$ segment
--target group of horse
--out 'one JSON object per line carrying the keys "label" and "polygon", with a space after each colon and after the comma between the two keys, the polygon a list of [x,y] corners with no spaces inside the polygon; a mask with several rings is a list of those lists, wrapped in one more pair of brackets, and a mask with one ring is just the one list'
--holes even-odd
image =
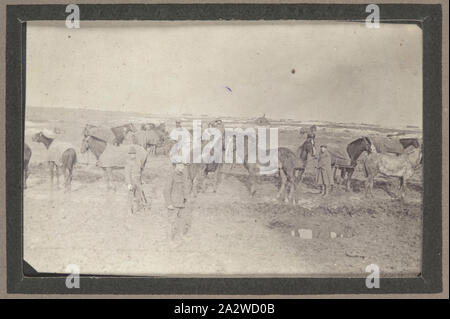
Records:
{"label": "group of horse", "polygon": [[[83,139],[81,145],[81,154],[90,150],[98,160],[106,149],[108,144],[114,146],[112,153],[117,153],[121,154],[123,159],[128,150],[122,145],[128,137],[132,139],[130,143],[135,144],[139,154],[145,154],[145,158],[142,161],[144,168],[148,152],[156,154],[156,148],[164,145],[168,135],[165,129],[164,123],[157,125],[150,123],[142,124],[141,130],[137,130],[134,124],[130,123],[124,125],[112,127],[111,128],[88,124],[84,128],[82,133]],[[32,141],[36,143],[42,143],[50,156],[47,160],[49,167],[51,187],[53,190],[54,176],[56,172],[57,188],[59,188],[59,176],[61,171],[65,178],[65,190],[70,192],[74,166],[77,162],[77,153],[74,147],[66,143],[62,143],[53,137],[48,135],[42,131],[35,133],[32,137]],[[27,189],[27,179],[29,175],[29,164],[32,154],[31,148],[25,142],[24,146],[23,177],[23,187]],[[107,181],[108,189],[110,188],[110,182],[113,169],[119,169],[124,167],[124,162],[122,159],[121,163],[116,163],[100,165],[104,170]],[[149,138],[153,135],[157,137],[153,139]]]}
{"label": "group of horse", "polygon": [[[164,124],[157,125],[150,123],[141,125],[140,130],[132,123],[110,128],[101,127],[87,124],[82,133],[81,153],[92,152],[97,160],[97,165],[104,170],[108,189],[109,189],[113,170],[123,168],[128,148],[124,141],[131,136],[131,143],[135,145],[137,156],[143,170],[148,160],[148,156],[156,153],[156,148],[166,144],[171,145],[175,144],[170,139]],[[414,173],[417,168],[422,162],[422,154],[423,148],[416,138],[399,140],[403,147],[404,153],[395,155],[378,152],[369,137],[361,137],[347,144],[346,150],[348,162],[339,161],[332,153],[332,164],[335,180],[338,169],[347,191],[351,191],[351,180],[361,154],[365,151],[367,155],[362,163],[366,179],[365,184],[366,196],[371,195],[375,176],[380,175],[397,177],[400,181],[400,199],[403,201],[406,182]],[[298,187],[302,180],[308,160],[316,157],[315,134],[308,134],[305,141],[299,146],[295,152],[286,147],[278,147],[278,172],[281,182],[276,198],[280,199],[284,194],[284,200],[295,204],[298,194]],[[214,174],[214,180],[213,189],[215,193],[222,178],[224,163],[192,163],[186,165],[193,195],[197,196],[199,185],[204,192],[207,174]],[[59,188],[59,172],[61,169],[65,177],[65,189],[69,192],[74,166],[77,161],[77,154],[73,146],[61,150],[60,162],[49,160],[52,186],[55,168]],[[246,152],[242,165],[248,171],[249,191],[251,196],[255,196],[261,163],[250,163]],[[33,135],[32,142],[41,143],[49,150],[56,147],[55,139],[47,136],[42,131]],[[24,144],[24,188],[26,188],[26,180],[29,175],[28,166],[32,152],[29,146]],[[224,134],[224,128],[222,120],[216,120],[209,123],[208,127],[218,128]],[[112,158],[121,157],[120,161],[108,160],[107,154]],[[226,143],[224,140],[222,144],[225,150]],[[235,164],[228,169],[232,170]]]}
{"label": "group of horse", "polygon": [[[369,137],[363,136],[349,143],[346,148],[346,161],[342,160],[331,153],[333,177],[336,182],[338,170],[347,191],[351,191],[351,183],[358,161],[363,153],[367,154],[361,163],[366,178],[365,185],[365,196],[373,196],[372,190],[375,176],[380,175],[398,178],[400,182],[400,198],[402,205],[406,188],[406,181],[411,178],[422,163],[423,147],[420,143],[418,138],[399,138],[398,142],[402,148],[401,153],[386,153],[378,151]],[[286,147],[278,147],[278,172],[281,182],[276,197],[294,204],[298,198],[298,187],[303,177],[309,159],[316,157],[315,134],[308,134],[305,141],[299,146],[295,152]],[[215,173],[214,191],[217,191],[217,184],[221,179],[221,171],[224,164],[213,163],[209,164],[194,164],[188,165],[194,191],[196,193],[196,179],[205,180],[205,176],[209,173]],[[243,165],[249,174],[249,189],[251,197],[255,195],[262,163],[249,163],[247,153],[244,154]],[[230,170],[236,165],[232,164]],[[247,152],[247,147],[243,148]],[[224,140],[223,145],[227,144]],[[246,142],[248,143],[248,136]]]}

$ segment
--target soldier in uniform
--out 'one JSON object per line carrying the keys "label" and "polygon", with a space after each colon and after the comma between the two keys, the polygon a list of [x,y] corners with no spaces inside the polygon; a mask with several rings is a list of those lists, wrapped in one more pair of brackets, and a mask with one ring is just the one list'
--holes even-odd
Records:
{"label": "soldier in uniform", "polygon": [[186,235],[190,227],[191,217],[191,211],[188,205],[188,199],[190,191],[187,169],[183,163],[174,164],[174,170],[164,191],[164,195],[167,206],[168,228],[168,234],[169,239],[174,240]]}
{"label": "soldier in uniform", "polygon": [[322,193],[324,196],[328,194],[328,191],[331,191],[334,183],[333,179],[331,163],[331,157],[326,145],[321,145],[318,160],[316,180],[317,184],[321,186],[322,190]]}
{"label": "soldier in uniform", "polygon": [[134,213],[140,211],[143,207],[144,202],[146,201],[142,186],[142,174],[141,165],[139,161],[136,156],[136,150],[134,146],[130,146],[128,153],[128,158],[125,165],[125,179],[128,187],[129,193],[129,203],[131,208],[131,212]]}

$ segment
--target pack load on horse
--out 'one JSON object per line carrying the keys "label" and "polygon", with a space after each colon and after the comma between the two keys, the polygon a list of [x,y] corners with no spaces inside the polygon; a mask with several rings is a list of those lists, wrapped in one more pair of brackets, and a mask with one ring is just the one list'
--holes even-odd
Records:
{"label": "pack load on horse", "polygon": [[376,150],[378,154],[379,153],[390,153],[394,154],[399,155],[404,153],[404,148],[402,144],[398,138],[394,137],[375,136],[371,136],[370,139]]}
{"label": "pack load on horse", "polygon": [[112,127],[99,126],[87,124],[83,130],[84,137],[91,136],[95,137],[108,143],[117,146],[123,143],[129,132],[133,133],[137,132],[136,128],[132,123],[128,123],[120,126]]}
{"label": "pack load on horse", "polygon": [[156,125],[153,123],[145,123],[141,125],[141,130],[151,130],[156,128]]}
{"label": "pack load on horse", "polygon": [[146,123],[141,126],[141,130],[136,132],[132,136],[132,143],[138,145],[149,151],[149,154],[156,155],[157,148],[161,148],[163,150],[163,154],[167,154],[168,150],[168,146],[169,142],[168,133],[166,130],[166,128],[164,121],[157,126],[153,123]]}
{"label": "pack load on horse", "polygon": [[59,170],[61,169],[65,177],[65,192],[70,191],[73,171],[74,166],[77,161],[77,155],[74,147],[69,143],[57,141],[52,133],[48,131],[41,131],[33,135],[32,140],[33,142],[45,144],[44,145],[47,151],[47,161],[49,165],[51,181],[51,187],[53,188],[54,171],[56,168],[57,188],[59,188]]}
{"label": "pack load on horse", "polygon": [[137,132],[132,135],[132,139],[133,143],[142,147],[147,150],[151,154],[155,155],[156,153],[156,148],[162,143],[161,136],[153,129],[149,130],[142,130]]}
{"label": "pack load on horse", "polygon": [[[113,146],[104,141],[93,136],[87,136],[82,140],[81,153],[86,153],[89,149],[94,154],[97,160],[96,165],[104,170],[107,183],[107,189],[110,189],[110,181],[112,178],[112,170],[117,169],[124,169],[128,157],[129,145],[125,145]],[[140,163],[142,171],[146,165],[148,153],[145,149],[135,144],[136,158]]]}

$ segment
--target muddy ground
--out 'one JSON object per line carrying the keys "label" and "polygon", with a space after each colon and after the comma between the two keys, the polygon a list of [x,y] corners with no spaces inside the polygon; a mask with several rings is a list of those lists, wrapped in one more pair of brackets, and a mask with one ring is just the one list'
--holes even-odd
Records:
{"label": "muddy ground", "polygon": [[[45,152],[42,146],[31,142],[30,135],[26,133],[26,141],[33,151],[27,188],[24,195],[24,259],[39,272],[64,272],[68,264],[78,264],[82,273],[92,274],[169,275],[275,275],[284,276],[334,275],[353,276],[364,275],[368,264],[377,264],[383,274],[416,276],[420,273],[422,228],[422,211],[421,204],[422,184],[420,171],[408,184],[405,209],[401,211],[399,201],[394,197],[398,181],[377,177],[374,189],[374,199],[366,199],[364,195],[363,175],[359,169],[354,173],[353,192],[347,192],[339,184],[328,197],[322,197],[314,183],[314,162],[309,163],[303,183],[299,190],[300,204],[293,206],[274,199],[279,183],[278,176],[260,177],[255,198],[249,196],[248,173],[240,164],[230,170],[224,168],[224,178],[215,194],[211,189],[212,180],[208,179],[206,191],[191,201],[192,215],[191,228],[186,238],[177,245],[172,245],[166,238],[166,211],[162,192],[171,168],[168,158],[163,155],[151,156],[144,173],[144,189],[151,202],[151,207],[134,216],[130,214],[127,205],[127,191],[121,170],[115,172],[116,191],[107,191],[102,171],[96,167],[92,157],[79,155],[79,161],[74,172],[71,193],[50,188],[48,171],[43,164]],[[81,114],[69,114],[62,110],[55,113],[27,112],[28,128],[63,128],[58,139],[71,142],[78,152],[81,141],[81,129],[88,120]],[[366,128],[336,129],[322,124],[317,131],[317,143],[345,145],[366,132]],[[295,149],[305,138],[298,135],[298,130],[287,129],[280,132],[280,145]],[[305,239],[298,236],[298,229],[312,229],[313,239]],[[102,122],[113,121],[113,116],[102,112]],[[335,233],[337,238],[330,238],[330,232]]]}

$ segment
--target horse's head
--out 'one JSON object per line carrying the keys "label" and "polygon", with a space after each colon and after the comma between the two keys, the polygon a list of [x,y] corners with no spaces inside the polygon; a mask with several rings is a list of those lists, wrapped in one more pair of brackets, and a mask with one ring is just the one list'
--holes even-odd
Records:
{"label": "horse's head", "polygon": [[81,153],[84,153],[88,151],[90,147],[90,145],[89,141],[91,137],[89,136],[85,137],[82,141],[81,146],[81,150],[80,148]]}
{"label": "horse's head", "polygon": [[372,144],[369,138],[365,136],[361,138],[362,140],[362,147],[363,151],[370,153],[372,152]]}
{"label": "horse's head", "polygon": [[359,157],[364,151],[370,153],[372,152],[372,145],[371,140],[367,137],[362,137],[348,144],[347,148],[347,152],[351,160],[352,164],[352,165],[356,165],[356,162]]}
{"label": "horse's head", "polygon": [[136,127],[133,123],[130,123],[126,125],[128,130],[127,134],[128,132],[135,133],[139,130]]}
{"label": "horse's head", "polygon": [[95,127],[97,126],[90,124],[86,124],[85,128],[83,130],[83,136],[85,136],[85,137],[89,135],[90,135],[91,129],[97,128]]}
{"label": "horse's head", "polygon": [[43,138],[43,134],[42,131],[37,133],[36,133],[32,136],[32,140],[33,142],[37,142],[37,143],[41,142]]}

